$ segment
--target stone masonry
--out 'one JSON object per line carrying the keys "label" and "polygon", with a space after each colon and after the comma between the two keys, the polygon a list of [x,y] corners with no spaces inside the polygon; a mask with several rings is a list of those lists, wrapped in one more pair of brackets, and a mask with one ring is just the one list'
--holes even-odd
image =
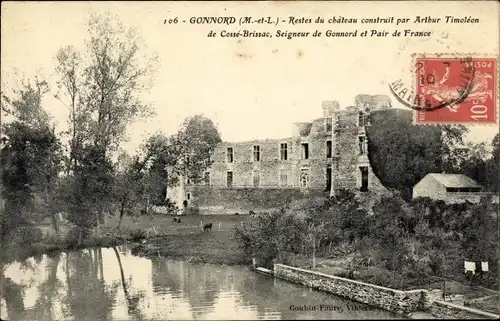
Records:
{"label": "stone masonry", "polygon": [[274,264],[274,276],[286,280],[340,296],[347,298],[376,307],[399,313],[408,313],[423,310],[425,302],[425,290],[402,291],[388,288],[366,283],[312,271],[284,265],[278,264]]}
{"label": "stone masonry", "polygon": [[[323,116],[310,122],[293,123],[292,128],[292,136],[281,139],[270,139],[241,142],[223,142],[217,146],[212,156],[213,163],[205,175],[205,187],[215,189],[245,189],[245,194],[254,189],[277,189],[300,190],[303,194],[323,192],[332,195],[339,189],[347,189],[359,191],[381,192],[386,191],[371,169],[368,158],[368,144],[366,136],[366,127],[370,125],[370,112],[378,109],[391,108],[390,97],[382,96],[357,95],[354,105],[341,109],[336,101],[322,102]],[[181,208],[195,204],[202,207],[205,200],[197,198],[196,188],[182,178],[185,184],[167,191],[167,198],[175,202]]]}

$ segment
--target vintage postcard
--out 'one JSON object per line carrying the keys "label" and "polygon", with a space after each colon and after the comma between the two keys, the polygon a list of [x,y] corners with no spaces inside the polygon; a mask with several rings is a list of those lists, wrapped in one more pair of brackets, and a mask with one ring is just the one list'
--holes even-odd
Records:
{"label": "vintage postcard", "polygon": [[500,164],[499,105],[500,5],[498,1],[149,1],[28,2],[6,1],[1,3],[0,236],[0,320],[187,320],[414,319],[499,319],[499,168]]}

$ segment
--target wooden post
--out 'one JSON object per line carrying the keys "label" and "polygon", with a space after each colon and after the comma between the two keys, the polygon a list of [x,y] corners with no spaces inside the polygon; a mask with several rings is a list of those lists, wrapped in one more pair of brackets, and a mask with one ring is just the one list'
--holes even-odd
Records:
{"label": "wooden post", "polygon": [[219,231],[221,228],[221,224],[219,220],[218,225]]}

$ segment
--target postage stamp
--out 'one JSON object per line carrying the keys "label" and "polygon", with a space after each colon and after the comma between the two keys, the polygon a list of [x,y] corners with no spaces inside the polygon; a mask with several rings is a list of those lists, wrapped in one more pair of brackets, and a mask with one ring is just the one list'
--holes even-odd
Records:
{"label": "postage stamp", "polygon": [[497,62],[496,58],[478,57],[468,57],[462,58],[447,56],[439,57],[416,57],[415,62],[415,90],[416,96],[415,103],[421,108],[415,108],[414,124],[497,124],[498,115],[497,86],[498,82],[497,69]]}

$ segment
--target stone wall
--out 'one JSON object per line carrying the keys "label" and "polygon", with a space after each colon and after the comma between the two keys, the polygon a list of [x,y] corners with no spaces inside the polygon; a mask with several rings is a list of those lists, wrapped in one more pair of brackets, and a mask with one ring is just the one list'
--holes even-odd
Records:
{"label": "stone wall", "polygon": [[[298,180],[292,179],[290,156],[292,151],[292,141],[289,137],[284,139],[268,140],[261,140],[233,143],[226,142],[218,145],[213,155],[213,163],[209,170],[210,174],[210,186],[222,188],[227,186],[227,171],[233,171],[233,187],[243,188],[254,187],[253,175],[257,173],[260,177],[260,187],[280,187],[280,172],[287,175],[286,187],[298,187]],[[281,143],[286,143],[288,150],[288,160],[280,160],[280,152],[279,148]],[[260,161],[253,161],[253,146],[260,146]],[[234,158],[232,163],[227,162],[227,149],[232,147]]]}
{"label": "stone wall", "polygon": [[[335,146],[338,157],[334,162],[332,166],[333,172],[334,185],[336,189],[345,189],[358,190],[361,186],[360,166],[368,167],[368,190],[378,192],[386,192],[387,190],[375,175],[370,165],[368,155],[360,155],[358,136],[366,136],[366,132],[365,127],[357,127],[357,121],[358,113],[356,107],[349,111],[343,111],[336,113],[338,125],[334,133]],[[365,151],[368,151],[368,140]]]}
{"label": "stone wall", "polygon": [[[327,159],[327,141],[331,139],[332,131],[326,131],[325,118],[320,118],[308,123],[294,124],[298,129],[292,131],[296,134],[291,138],[259,140],[240,142],[225,142],[218,145],[212,156],[213,163],[209,170],[210,180],[210,186],[217,187],[227,187],[227,172],[233,172],[233,182],[232,187],[239,188],[259,187],[264,188],[280,188],[284,187],[295,188],[300,186],[300,173],[302,169],[309,169],[309,177],[308,188],[327,188],[327,167],[331,162],[331,157]],[[304,143],[308,143],[309,155],[308,159],[302,159],[302,147]],[[280,148],[283,143],[287,143],[287,159],[281,159]],[[260,151],[260,160],[255,161],[253,157],[253,146],[258,146]],[[233,162],[227,162],[227,148],[233,148]],[[260,179],[259,186],[254,186],[254,175],[258,175]],[[286,175],[286,184],[280,179],[281,175]]]}
{"label": "stone wall", "polygon": [[418,290],[402,291],[330,275],[280,264],[274,264],[274,276],[286,280],[340,296],[376,307],[399,313],[409,313],[419,311],[428,311],[438,318],[457,319],[499,319],[499,315],[447,302],[440,301],[443,292],[439,290]]}
{"label": "stone wall", "polygon": [[278,264],[274,264],[274,276],[280,278],[350,299],[376,307],[399,313],[407,313],[422,310],[424,306],[426,290],[401,291],[357,281],[293,267]]}
{"label": "stone wall", "polygon": [[475,309],[446,302],[440,301],[434,301],[429,310],[433,315],[439,318],[452,319],[495,319],[499,320],[500,316],[498,315]]}
{"label": "stone wall", "polygon": [[288,202],[293,200],[308,199],[315,196],[326,196],[326,192],[322,189],[311,189],[307,190],[296,188],[222,188],[194,186],[186,190],[191,194],[190,206],[198,208],[201,214],[232,214],[236,213],[243,214],[247,214],[251,210],[255,212],[270,211],[279,209]]}
{"label": "stone wall", "polygon": [[[232,172],[233,178],[232,187],[239,188],[257,187],[254,183],[254,176],[260,176],[259,188],[271,188],[286,187],[291,188],[300,187],[300,181],[301,171],[308,169],[309,177],[308,188],[327,188],[327,167],[332,169],[332,184],[334,189],[344,188],[353,190],[361,187],[360,167],[368,167],[368,190],[379,192],[386,191],[371,169],[367,155],[360,156],[359,147],[359,136],[366,137],[365,126],[358,126],[358,114],[361,110],[365,113],[382,108],[390,108],[390,99],[386,96],[357,95],[355,99],[355,106],[351,106],[341,110],[337,102],[322,102],[323,116],[312,121],[292,124],[292,137],[280,139],[269,139],[240,142],[223,142],[217,146],[212,156],[213,164],[209,169],[210,181],[210,186],[217,187],[228,187],[227,180],[228,172]],[[287,144],[287,159],[283,160],[280,156],[280,146],[283,142]],[[302,159],[302,145],[307,143],[309,148],[309,159]],[[260,146],[260,160],[256,162],[253,158],[253,146]],[[327,141],[332,141],[332,156],[327,157]],[[228,162],[227,155],[228,147],[233,149],[233,162]],[[286,186],[280,179],[281,175],[286,175]],[[331,122],[331,129],[327,124],[327,120]]]}

